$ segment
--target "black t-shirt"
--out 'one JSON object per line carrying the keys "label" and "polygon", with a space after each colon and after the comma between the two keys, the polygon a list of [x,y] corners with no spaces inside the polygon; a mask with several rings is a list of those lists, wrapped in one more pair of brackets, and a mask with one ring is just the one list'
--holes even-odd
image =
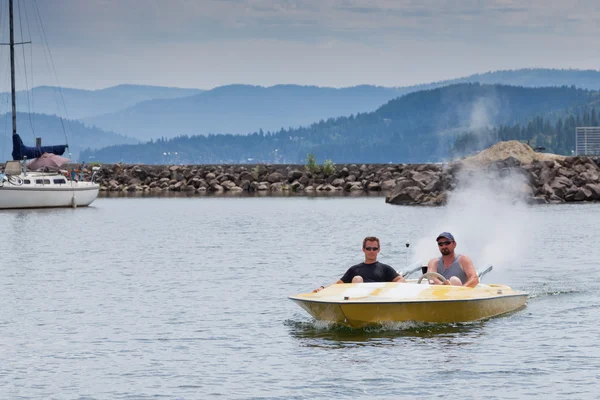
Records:
{"label": "black t-shirt", "polygon": [[360,275],[363,279],[364,282],[390,282],[400,275],[390,266],[377,261],[372,264],[361,263],[350,267],[341,279],[345,283],[351,283],[354,276]]}

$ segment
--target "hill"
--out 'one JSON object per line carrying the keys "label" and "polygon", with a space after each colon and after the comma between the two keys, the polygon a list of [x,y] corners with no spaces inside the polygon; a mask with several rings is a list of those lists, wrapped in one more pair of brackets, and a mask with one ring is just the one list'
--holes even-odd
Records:
{"label": "hill", "polygon": [[[64,155],[75,161],[79,161],[81,151],[88,148],[95,149],[117,144],[134,144],[138,141],[112,132],[108,132],[95,128],[87,127],[80,122],[69,120],[62,120],[55,116],[17,113],[17,130],[25,145],[31,146],[35,145],[35,137],[41,137],[43,145],[63,144],[68,142],[71,155]],[[11,160],[12,142],[11,114],[2,114],[0,118],[4,128],[0,134],[0,161]]]}
{"label": "hill", "polygon": [[[188,96],[201,93],[201,89],[188,89],[138,85],[120,85],[98,90],[87,90],[46,86],[35,87],[30,91],[17,91],[17,102],[19,110],[51,115],[56,115],[71,119],[80,119],[97,115],[111,113],[134,105],[141,102],[154,99],[170,99]],[[10,99],[10,93],[4,92],[0,94],[2,99]]]}
{"label": "hill", "polygon": [[537,68],[530,68],[528,69],[506,70],[493,71],[481,74],[475,74],[467,77],[446,81],[445,84],[465,83],[500,84],[527,87],[549,87],[572,86],[583,89],[596,90],[600,90],[600,70],[553,69]]}
{"label": "hill", "polygon": [[339,89],[310,86],[284,85],[265,87],[246,85],[231,85],[219,87],[196,95],[183,98],[166,100],[150,100],[111,114],[83,119],[85,123],[146,140],[163,137],[168,138],[183,135],[218,133],[227,133],[244,134],[261,129],[266,130],[277,130],[281,128],[296,128],[326,118],[374,110],[382,104],[402,94],[397,89],[371,86],[361,86]]}
{"label": "hill", "polygon": [[[516,139],[530,139],[540,132],[532,130],[523,131],[518,127],[541,115],[556,119],[567,115],[570,110],[583,110],[598,103],[599,93],[572,87],[528,88],[501,85],[457,84],[440,88],[411,93],[391,101],[372,112],[321,121],[308,127],[264,133],[260,131],[247,136],[232,135],[184,136],[170,140],[162,139],[135,146],[115,146],[87,153],[86,156],[105,162],[150,163],[241,163],[248,162],[303,163],[307,153],[314,153],[319,160],[330,159],[337,163],[379,163],[436,162],[452,156],[457,140],[465,136],[469,138],[460,150],[468,153],[475,145],[485,144],[498,139],[499,135],[517,135]],[[571,146],[568,138],[561,138],[560,143],[564,151]]]}
{"label": "hill", "polygon": [[497,71],[427,84],[394,88],[379,87],[366,85],[339,89],[323,87],[290,85],[280,85],[269,87],[242,85],[223,86],[194,95],[180,98],[148,100],[119,111],[82,119],[87,124],[117,132],[143,140],[174,137],[182,135],[204,135],[215,133],[245,134],[261,130],[270,131],[307,126],[323,119],[373,111],[390,100],[409,93],[461,83],[478,83],[512,85],[526,87],[549,87],[574,86],[578,88],[600,90],[600,71],[587,70],[520,69],[522,70]]}

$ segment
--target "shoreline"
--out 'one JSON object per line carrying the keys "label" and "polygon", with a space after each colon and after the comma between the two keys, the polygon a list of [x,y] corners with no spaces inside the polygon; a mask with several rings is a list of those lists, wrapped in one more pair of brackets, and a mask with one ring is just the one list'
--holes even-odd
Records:
{"label": "shoreline", "polygon": [[[222,165],[136,165],[106,164],[99,166],[95,179],[101,186],[101,197],[131,197],[131,195],[153,197],[186,196],[241,198],[268,197],[384,197],[389,204],[438,206],[446,204],[448,193],[465,186],[479,188],[488,187],[492,190],[518,197],[531,204],[539,204],[593,201],[600,201],[600,161],[589,157],[565,157],[553,160],[538,160],[524,164],[517,158],[511,156],[483,164],[477,164],[464,160],[441,164],[345,164],[325,166],[307,166],[294,164]],[[91,165],[86,165],[86,175],[91,173]]]}
{"label": "shoreline", "polygon": [[241,191],[235,192],[202,192],[198,193],[190,192],[158,192],[154,193],[148,192],[121,192],[101,191],[97,198],[198,198],[226,198],[233,199],[256,198],[379,198],[384,199],[389,192],[346,192],[342,191],[328,192],[313,192],[309,193],[301,192],[270,192],[266,191],[258,192],[245,192]]}

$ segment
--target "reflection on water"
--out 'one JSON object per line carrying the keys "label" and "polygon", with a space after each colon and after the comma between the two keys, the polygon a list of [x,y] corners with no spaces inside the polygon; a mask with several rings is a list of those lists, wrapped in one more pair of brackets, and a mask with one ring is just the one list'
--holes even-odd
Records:
{"label": "reflection on water", "polygon": [[377,198],[386,196],[388,192],[382,191],[370,191],[366,192],[360,191],[355,191],[347,192],[342,190],[340,191],[324,191],[302,192],[285,191],[277,192],[264,191],[248,192],[233,192],[229,191],[223,192],[176,192],[172,191],[160,192],[138,192],[116,191],[101,191],[98,197],[105,198]]}
{"label": "reflection on water", "polygon": [[408,322],[388,323],[356,329],[340,325],[325,323],[321,321],[302,321],[288,320],[284,322],[288,328],[291,336],[296,339],[303,340],[306,346],[322,346],[324,341],[333,341],[338,346],[344,347],[344,342],[353,345],[359,344],[380,345],[384,343],[381,339],[411,338],[426,339],[445,337],[449,338],[467,335],[474,337],[480,334],[484,321],[478,321],[467,323],[439,324]]}

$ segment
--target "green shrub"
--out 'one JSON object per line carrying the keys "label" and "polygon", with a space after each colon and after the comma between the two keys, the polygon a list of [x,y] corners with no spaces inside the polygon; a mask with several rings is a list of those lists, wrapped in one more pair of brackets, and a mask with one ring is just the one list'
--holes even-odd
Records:
{"label": "green shrub", "polygon": [[327,176],[331,175],[335,173],[335,165],[332,161],[331,159],[326,159],[323,166],[323,171],[326,176]]}
{"label": "green shrub", "polygon": [[313,173],[317,173],[319,171],[319,167],[317,164],[316,160],[316,156],[312,153],[308,153],[307,155],[306,162],[306,168],[309,172]]}

